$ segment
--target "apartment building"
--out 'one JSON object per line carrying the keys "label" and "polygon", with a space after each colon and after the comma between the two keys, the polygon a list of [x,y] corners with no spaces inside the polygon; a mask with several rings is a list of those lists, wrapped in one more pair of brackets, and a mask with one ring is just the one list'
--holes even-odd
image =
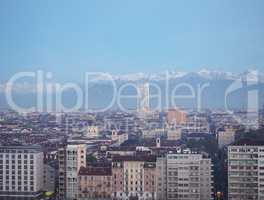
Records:
{"label": "apartment building", "polygon": [[21,199],[19,198],[28,199],[37,199],[42,194],[43,186],[43,152],[39,146],[1,146],[0,149],[0,199]]}
{"label": "apartment building", "polygon": [[79,200],[85,200],[87,199],[94,200],[98,199],[103,200],[109,200],[111,199],[112,191],[112,171],[111,166],[97,166],[95,167],[81,167],[79,171],[78,184],[79,188],[78,197]]}
{"label": "apartment building", "polygon": [[203,156],[202,154],[191,153],[190,151],[175,153],[171,153],[157,158],[157,199],[161,200],[165,199],[172,200],[208,200],[213,199],[212,194],[213,196],[212,188],[213,190],[212,166],[211,159]]}
{"label": "apartment building", "polygon": [[60,200],[73,200],[78,198],[78,174],[79,170],[82,166],[85,167],[86,165],[86,145],[84,144],[71,143],[59,149],[58,155],[59,161],[59,196]]}
{"label": "apartment building", "polygon": [[264,200],[264,143],[258,142],[242,141],[228,147],[228,199],[231,200]]}
{"label": "apartment building", "polygon": [[124,200],[128,199],[149,200],[156,199],[156,157],[151,155],[134,155],[132,156],[115,156],[112,161],[112,186],[113,190],[112,197],[113,199]]}

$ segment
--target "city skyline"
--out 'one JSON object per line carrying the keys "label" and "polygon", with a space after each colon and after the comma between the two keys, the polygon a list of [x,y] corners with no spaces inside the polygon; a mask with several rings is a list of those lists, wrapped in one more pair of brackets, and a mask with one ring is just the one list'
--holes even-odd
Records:
{"label": "city skyline", "polygon": [[76,1],[52,0],[39,1],[33,0],[0,0],[0,169],[0,199],[11,200],[247,200],[264,200],[264,22],[264,0],[143,0],[126,1],[122,0],[80,0]]}

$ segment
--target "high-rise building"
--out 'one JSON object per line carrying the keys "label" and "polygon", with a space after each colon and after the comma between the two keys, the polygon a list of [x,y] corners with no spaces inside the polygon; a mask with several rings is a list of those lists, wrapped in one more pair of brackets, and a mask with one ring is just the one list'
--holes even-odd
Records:
{"label": "high-rise building", "polygon": [[150,109],[150,99],[149,94],[150,96],[149,87],[149,83],[145,83],[141,85],[138,88],[138,98],[139,96],[138,105],[139,103],[138,107],[138,111],[144,113],[144,112],[148,112]]}
{"label": "high-rise building", "polygon": [[156,157],[149,155],[134,155],[132,156],[115,156],[112,161],[112,183],[113,191],[112,198],[120,200],[132,199],[145,200],[151,200],[156,199]]}
{"label": "high-rise building", "polygon": [[264,143],[256,142],[242,141],[228,147],[228,200],[248,200],[250,199],[255,200],[264,200]]}
{"label": "high-rise building", "polygon": [[205,157],[201,154],[192,153],[186,150],[185,152],[169,154],[165,156],[157,158],[157,199],[160,200],[166,199],[171,200],[208,200],[213,199],[212,184],[213,184],[212,173],[212,164],[210,158]]}
{"label": "high-rise building", "polygon": [[58,155],[59,163],[59,194],[60,200],[73,200],[78,198],[78,173],[80,168],[82,167],[86,167],[86,145],[84,144],[67,144],[66,146],[59,149],[59,157]]}
{"label": "high-rise building", "polygon": [[58,170],[58,168],[57,170],[58,165],[56,160],[52,161],[45,161],[44,159],[44,185],[43,187],[44,191],[53,192],[57,191],[56,190],[58,174],[57,175]]}
{"label": "high-rise building", "polygon": [[43,188],[43,152],[39,146],[1,146],[0,149],[0,199],[21,199],[19,198],[36,200],[42,194]]}

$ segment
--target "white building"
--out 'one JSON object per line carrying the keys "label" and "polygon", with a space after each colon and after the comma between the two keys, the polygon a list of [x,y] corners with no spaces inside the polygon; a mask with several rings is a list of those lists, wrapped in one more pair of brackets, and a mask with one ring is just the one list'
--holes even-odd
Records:
{"label": "white building", "polygon": [[22,198],[37,199],[38,196],[40,196],[43,189],[43,152],[39,146],[1,146],[0,149],[0,199],[14,198],[17,199]]}
{"label": "white building", "polygon": [[178,199],[195,200],[208,200],[213,199],[213,193],[212,191],[213,187],[212,170],[212,166],[211,159],[203,157],[204,156],[200,154],[196,154],[186,151],[183,153],[178,153],[168,154],[163,157],[159,157],[157,160],[157,199],[161,200],[165,199],[172,200]]}
{"label": "white building", "polygon": [[59,193],[60,199],[64,199],[71,200],[77,199],[78,195],[78,173],[81,166],[86,167],[86,145],[84,144],[68,144],[68,145],[60,149],[59,150]]}
{"label": "white building", "polygon": [[228,200],[247,200],[251,199],[258,200],[264,200],[264,145],[258,146],[260,144],[254,143],[250,143],[246,142],[242,143],[228,147]]}

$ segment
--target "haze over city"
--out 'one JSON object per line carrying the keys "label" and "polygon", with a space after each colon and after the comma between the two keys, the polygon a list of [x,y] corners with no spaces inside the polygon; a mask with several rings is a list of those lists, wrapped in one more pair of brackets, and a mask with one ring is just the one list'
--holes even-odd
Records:
{"label": "haze over city", "polygon": [[264,22],[264,0],[135,0],[131,1],[117,0],[80,0],[72,1],[0,0],[0,200],[264,200]]}

